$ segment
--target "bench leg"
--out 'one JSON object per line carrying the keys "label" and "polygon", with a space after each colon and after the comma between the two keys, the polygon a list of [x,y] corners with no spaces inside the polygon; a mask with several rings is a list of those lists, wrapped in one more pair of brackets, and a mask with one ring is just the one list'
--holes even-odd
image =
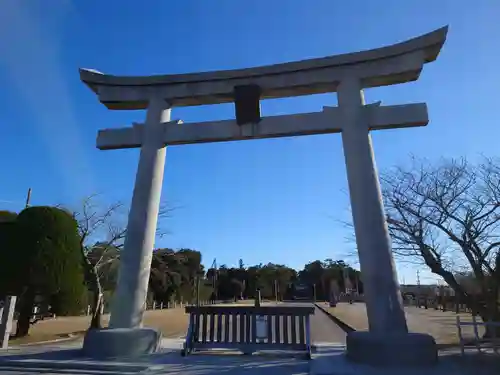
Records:
{"label": "bench leg", "polygon": [[183,345],[183,349],[181,351],[181,356],[186,356],[192,351],[193,333],[194,331],[192,323],[192,318],[188,327],[188,332],[187,332],[185,341]]}
{"label": "bench leg", "polygon": [[310,317],[311,316],[307,315],[305,321],[305,328],[306,352],[307,350],[306,357],[307,359],[311,359],[311,341],[310,322]]}
{"label": "bench leg", "polygon": [[183,357],[188,355],[189,353],[188,349],[187,340],[186,340],[181,351],[181,356],[183,356]]}

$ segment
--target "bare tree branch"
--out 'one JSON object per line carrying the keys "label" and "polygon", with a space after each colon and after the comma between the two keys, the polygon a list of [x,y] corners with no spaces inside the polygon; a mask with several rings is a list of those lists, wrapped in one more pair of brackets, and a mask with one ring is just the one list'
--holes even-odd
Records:
{"label": "bare tree branch", "polygon": [[388,226],[392,238],[394,252],[400,256],[422,259],[432,272],[440,276],[462,297],[472,303],[469,294],[460,284],[455,276],[467,270],[472,273],[479,284],[486,306],[479,307],[483,315],[494,315],[499,318],[497,302],[499,285],[492,283],[493,277],[498,271],[494,261],[498,256],[500,245],[500,164],[498,160],[485,158],[479,165],[472,165],[464,159],[454,160],[443,160],[435,167],[426,162],[414,160],[411,169],[396,168],[381,176],[384,203],[386,209]]}
{"label": "bare tree branch", "polygon": [[[73,211],[74,216],[77,221],[81,239],[81,245],[84,250],[90,257],[91,263],[98,269],[111,263],[118,259],[120,254],[119,250],[123,248],[126,232],[127,216],[128,212],[125,206],[122,202],[116,202],[106,205],[99,201],[99,194],[92,194],[83,200],[80,208]],[[178,209],[162,202],[159,210],[157,230],[157,236],[161,238],[169,233],[164,226],[164,221],[171,217],[173,211]]]}

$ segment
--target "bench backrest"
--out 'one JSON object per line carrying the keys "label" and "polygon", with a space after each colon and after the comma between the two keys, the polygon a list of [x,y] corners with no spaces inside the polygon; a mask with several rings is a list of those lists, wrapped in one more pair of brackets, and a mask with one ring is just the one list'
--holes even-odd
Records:
{"label": "bench backrest", "polygon": [[314,314],[314,307],[304,306],[263,306],[259,307],[245,306],[204,306],[200,307],[190,306],[185,309],[190,315],[190,335],[193,343],[244,344],[254,344],[258,342],[256,321],[258,316],[266,317],[266,326],[267,332],[266,343],[270,344],[298,346],[307,346],[307,335],[310,315]]}

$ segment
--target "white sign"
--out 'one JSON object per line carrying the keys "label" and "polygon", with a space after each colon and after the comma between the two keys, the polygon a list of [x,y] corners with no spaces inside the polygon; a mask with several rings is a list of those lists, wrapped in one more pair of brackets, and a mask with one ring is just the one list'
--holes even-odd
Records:
{"label": "white sign", "polygon": [[265,316],[257,316],[256,319],[256,337],[258,341],[264,341],[267,337],[267,317]]}
{"label": "white sign", "polygon": [[16,300],[16,296],[8,296],[2,309],[2,313],[0,317],[0,349],[8,349],[8,343],[12,329],[12,324],[15,310]]}

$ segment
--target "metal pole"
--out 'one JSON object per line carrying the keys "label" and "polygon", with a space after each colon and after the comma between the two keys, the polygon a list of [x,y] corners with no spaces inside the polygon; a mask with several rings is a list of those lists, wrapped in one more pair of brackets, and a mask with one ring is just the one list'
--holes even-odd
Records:
{"label": "metal pole", "polygon": [[215,257],[212,264],[213,274],[212,279],[213,287],[213,291],[215,299],[216,301],[218,297],[217,282],[217,264],[216,259]]}
{"label": "metal pole", "polygon": [[199,307],[200,305],[200,279],[198,275],[196,278],[196,306]]}
{"label": "metal pole", "polygon": [[346,290],[348,289],[347,286],[348,286],[347,283],[346,268],[344,267],[343,266],[342,270],[344,286],[344,292],[347,294],[348,291]]}
{"label": "metal pole", "polygon": [[30,202],[32,189],[30,188],[29,187],[27,194],[25,206],[25,208],[28,208]]}
{"label": "metal pole", "polygon": [[255,307],[260,307],[261,303],[261,293],[260,289],[257,289],[256,291],[256,295],[255,304],[254,302]]}
{"label": "metal pole", "polygon": [[274,280],[274,285],[275,299],[276,303],[278,300],[278,295],[277,284],[277,280]]}

